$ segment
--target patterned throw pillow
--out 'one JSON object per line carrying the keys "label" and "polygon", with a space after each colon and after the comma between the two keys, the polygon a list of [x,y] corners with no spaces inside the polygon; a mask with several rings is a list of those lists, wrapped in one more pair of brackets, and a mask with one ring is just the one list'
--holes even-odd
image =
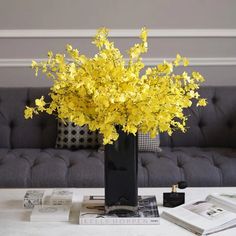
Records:
{"label": "patterned throw pillow", "polygon": [[98,132],[91,132],[86,125],[84,126],[77,126],[70,122],[66,124],[59,120],[58,123],[58,130],[56,144],[56,148],[77,149],[87,149],[85,148],[92,149],[90,148],[95,149],[99,147],[98,138]]}
{"label": "patterned throw pillow", "polygon": [[[162,151],[160,147],[160,137],[158,134],[155,138],[151,138],[149,133],[147,134],[138,133],[138,151],[143,152],[160,152]],[[100,147],[99,150],[102,151],[104,151],[104,147],[102,137],[101,139],[101,135],[99,138]]]}
{"label": "patterned throw pillow", "polygon": [[158,134],[155,138],[151,138],[149,132],[148,134],[138,133],[138,148],[140,152],[159,152],[161,151],[160,144],[160,137]]}

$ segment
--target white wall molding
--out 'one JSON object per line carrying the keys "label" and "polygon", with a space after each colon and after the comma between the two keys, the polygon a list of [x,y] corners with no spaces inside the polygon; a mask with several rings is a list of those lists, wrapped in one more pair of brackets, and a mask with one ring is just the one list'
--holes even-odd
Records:
{"label": "white wall molding", "polygon": [[[235,66],[236,64],[236,57],[223,57],[205,58],[199,58],[193,57],[195,58],[188,58],[190,62],[189,66]],[[149,66],[154,66],[158,64],[163,62],[163,60],[172,61],[176,58],[144,58],[143,60],[146,65]]]}
{"label": "white wall molding", "polygon": [[[0,30],[0,38],[80,38],[93,37],[97,31],[94,29],[57,29],[59,30],[51,29],[53,30],[45,29],[18,29],[16,30]],[[236,29],[149,29],[149,37],[164,37],[168,38],[171,37],[175,38],[182,37],[194,37],[192,38],[201,37],[212,37],[216,38],[227,37],[236,37]],[[138,37],[140,33],[140,29],[111,29],[109,35],[111,37],[116,37],[118,38],[123,37],[127,38],[134,37]]]}
{"label": "white wall molding", "polygon": [[[236,57],[217,57],[213,58],[189,58],[190,64],[190,66],[236,66]],[[15,59],[9,58],[1,58],[0,61],[0,67],[30,67],[31,65],[32,60],[35,60],[39,62],[47,59],[45,58],[32,59],[30,58],[19,58]],[[154,66],[160,63],[165,59],[165,60],[170,61],[174,60],[174,58],[143,58],[143,62],[148,66]]]}

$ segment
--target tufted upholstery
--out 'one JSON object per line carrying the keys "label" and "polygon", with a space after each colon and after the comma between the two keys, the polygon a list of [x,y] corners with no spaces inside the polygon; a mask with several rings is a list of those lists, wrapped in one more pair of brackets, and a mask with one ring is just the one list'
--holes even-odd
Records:
{"label": "tufted upholstery", "polygon": [[236,87],[203,87],[200,92],[203,97],[207,98],[208,103],[207,107],[199,107],[193,106],[189,109],[186,110],[185,114],[189,116],[187,125],[189,128],[187,133],[183,133],[177,132],[170,137],[166,134],[161,134],[161,145],[165,146],[178,147],[185,146],[192,147],[190,146],[201,147],[227,147],[236,148]]}
{"label": "tufted upholstery", "polygon": [[47,96],[49,90],[45,88],[32,88],[28,89],[22,88],[0,88],[0,130],[1,134],[0,141],[0,148],[43,148],[54,147],[55,143],[57,124],[54,117],[44,114],[39,115],[41,116],[35,116],[34,119],[25,120],[23,114],[24,108],[26,105],[30,106],[34,106],[34,102],[35,98],[39,98],[43,95]]}
{"label": "tufted upholstery", "polygon": [[[45,95],[50,91],[46,88],[0,88],[0,187],[101,187],[104,183],[104,173],[103,152],[92,150],[83,150],[75,151],[54,149],[56,137],[56,127],[57,123],[55,118],[44,114],[26,121],[23,116],[24,105],[32,105],[35,98]],[[165,134],[161,134],[162,153],[156,153],[139,152],[138,176],[139,186],[168,186],[181,180],[186,180],[190,186],[236,186],[236,87],[206,87],[201,89],[202,96],[207,97],[209,104],[206,108],[191,108],[185,112],[190,116],[188,122],[189,129],[186,134],[176,133],[171,137]]]}

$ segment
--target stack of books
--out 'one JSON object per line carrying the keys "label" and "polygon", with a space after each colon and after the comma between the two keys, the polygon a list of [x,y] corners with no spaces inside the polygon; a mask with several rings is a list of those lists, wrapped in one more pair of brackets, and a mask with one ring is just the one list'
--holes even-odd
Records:
{"label": "stack of books", "polygon": [[138,196],[138,212],[118,212],[106,214],[105,211],[104,200],[104,196],[85,196],[82,205],[79,222],[81,224],[90,225],[90,224],[94,225],[99,224],[97,225],[106,224],[145,224],[149,225],[153,224],[156,225],[160,223],[159,219],[159,215],[156,198],[155,196]]}

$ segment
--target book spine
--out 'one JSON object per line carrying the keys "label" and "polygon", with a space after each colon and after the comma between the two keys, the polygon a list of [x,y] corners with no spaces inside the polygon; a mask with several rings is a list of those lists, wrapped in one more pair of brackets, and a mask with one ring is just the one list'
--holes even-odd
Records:
{"label": "book spine", "polygon": [[160,224],[159,218],[144,218],[146,219],[138,218],[81,218],[80,217],[79,222],[81,225],[141,225],[156,225]]}

